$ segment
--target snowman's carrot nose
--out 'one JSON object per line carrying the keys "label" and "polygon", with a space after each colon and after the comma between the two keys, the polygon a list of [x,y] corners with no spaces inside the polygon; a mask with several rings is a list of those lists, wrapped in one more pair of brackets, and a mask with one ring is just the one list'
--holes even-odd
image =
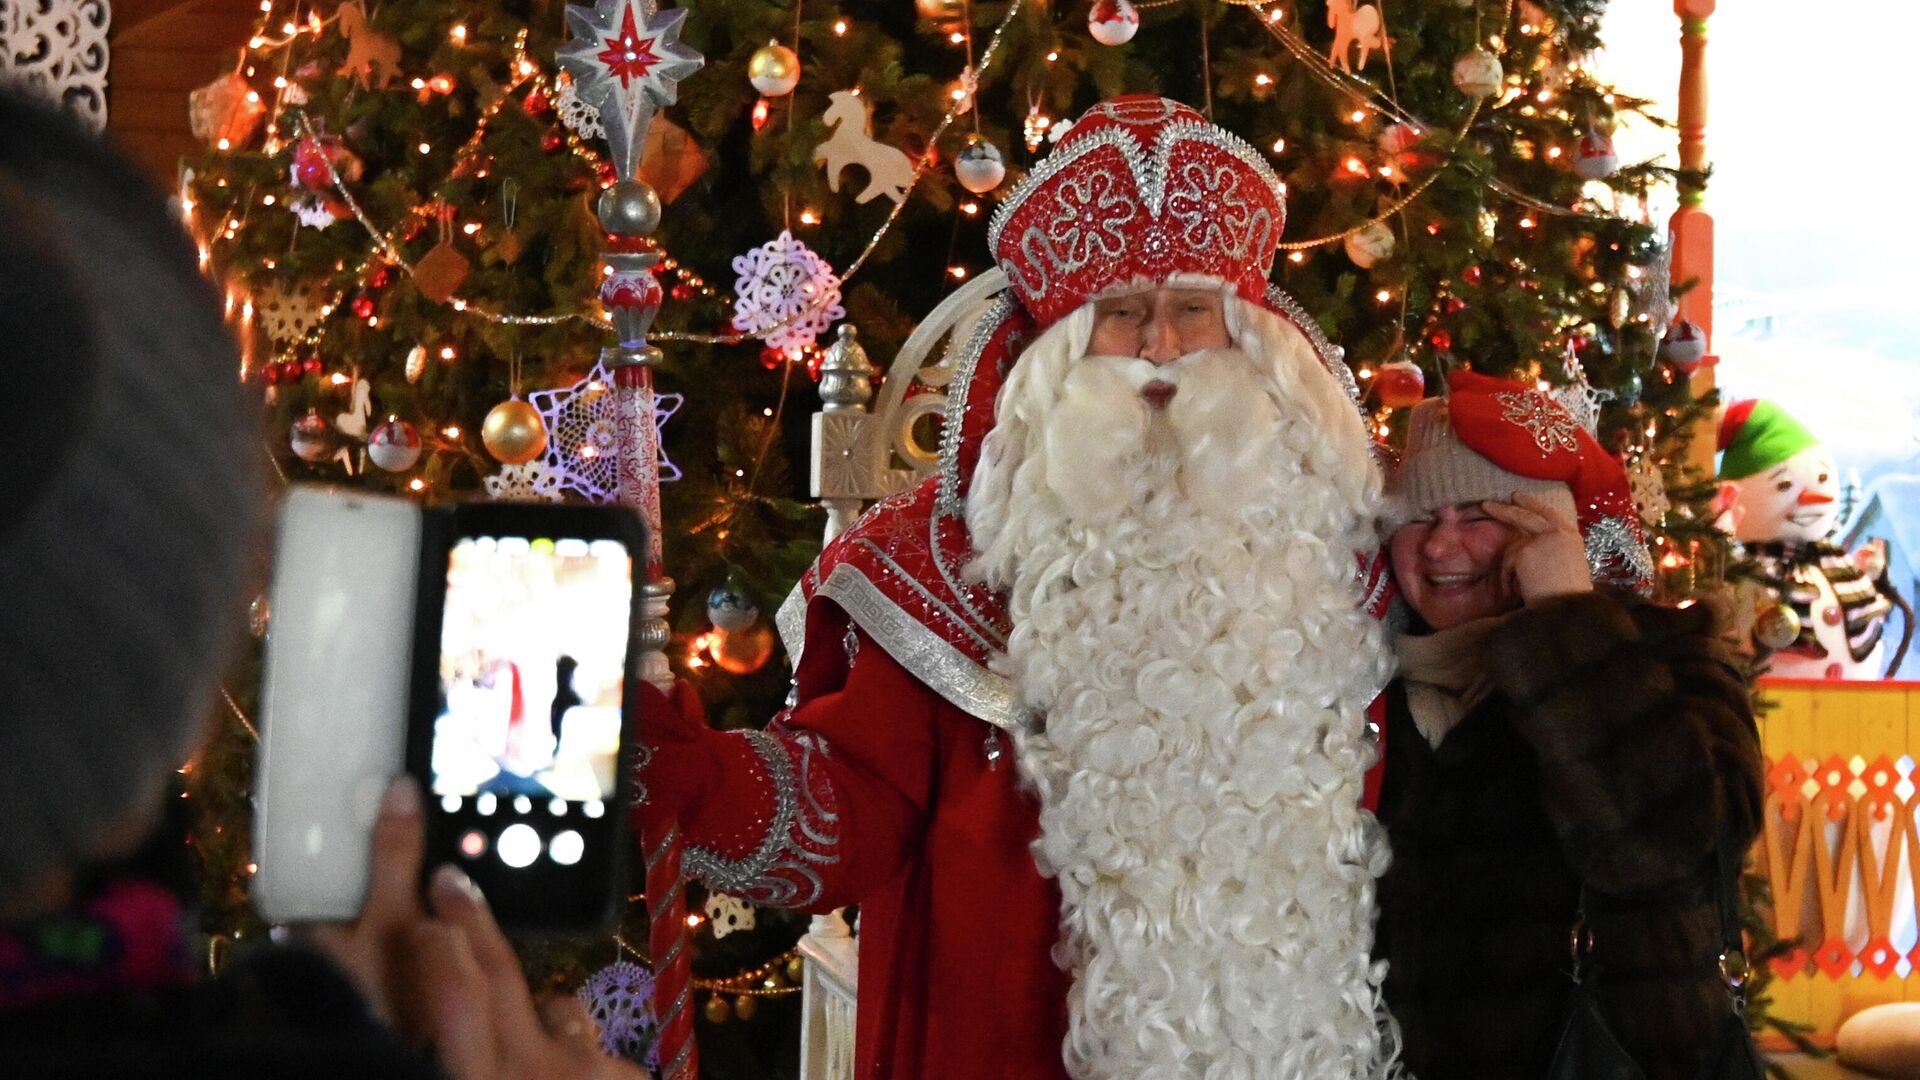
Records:
{"label": "snowman's carrot nose", "polygon": [[1799,495],[1796,502],[1801,505],[1817,505],[1831,503],[1835,500],[1832,496],[1813,490],[1806,490]]}

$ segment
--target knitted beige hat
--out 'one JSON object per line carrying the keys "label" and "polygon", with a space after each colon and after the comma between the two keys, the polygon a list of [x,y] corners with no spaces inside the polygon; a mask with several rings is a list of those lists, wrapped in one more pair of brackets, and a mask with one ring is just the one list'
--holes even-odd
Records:
{"label": "knitted beige hat", "polygon": [[1575,502],[1566,482],[1523,477],[1498,466],[1461,442],[1449,421],[1446,398],[1429,398],[1417,404],[1411,412],[1407,448],[1399,467],[1388,477],[1387,492],[1390,499],[1386,523],[1389,531],[1441,507],[1483,501],[1511,501],[1516,493],[1540,497],[1564,509],[1569,520],[1575,517]]}

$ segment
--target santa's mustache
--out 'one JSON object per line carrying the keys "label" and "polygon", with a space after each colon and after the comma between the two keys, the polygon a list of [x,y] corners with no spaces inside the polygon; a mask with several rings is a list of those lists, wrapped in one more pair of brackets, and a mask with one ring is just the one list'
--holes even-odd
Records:
{"label": "santa's mustache", "polygon": [[1044,465],[1046,487],[1059,497],[1072,521],[1092,525],[1125,511],[1144,482],[1150,489],[1186,498],[1203,511],[1229,512],[1242,502],[1274,460],[1274,443],[1286,413],[1271,383],[1241,349],[1199,351],[1160,365],[1137,357],[1087,356],[1069,364],[1052,408],[1047,412],[1038,448]]}

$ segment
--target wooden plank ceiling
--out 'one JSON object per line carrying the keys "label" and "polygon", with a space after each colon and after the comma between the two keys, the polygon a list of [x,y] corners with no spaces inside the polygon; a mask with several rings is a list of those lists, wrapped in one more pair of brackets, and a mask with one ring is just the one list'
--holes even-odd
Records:
{"label": "wooden plank ceiling", "polygon": [[181,161],[204,149],[189,131],[187,94],[232,67],[258,16],[258,0],[113,0],[108,96],[108,129],[124,149],[165,189],[173,188]]}

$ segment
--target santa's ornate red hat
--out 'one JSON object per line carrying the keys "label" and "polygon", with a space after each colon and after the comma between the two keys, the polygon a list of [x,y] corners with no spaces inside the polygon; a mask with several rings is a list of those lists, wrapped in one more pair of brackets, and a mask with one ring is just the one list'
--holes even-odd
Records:
{"label": "santa's ornate red hat", "polygon": [[1180,275],[1206,276],[1231,284],[1246,300],[1263,304],[1285,217],[1284,185],[1259,152],[1179,102],[1138,94],[1097,104],[1072,126],[1054,151],[1011,191],[994,216],[987,240],[1026,312],[1043,328],[1090,300],[1137,283],[1158,284]]}

